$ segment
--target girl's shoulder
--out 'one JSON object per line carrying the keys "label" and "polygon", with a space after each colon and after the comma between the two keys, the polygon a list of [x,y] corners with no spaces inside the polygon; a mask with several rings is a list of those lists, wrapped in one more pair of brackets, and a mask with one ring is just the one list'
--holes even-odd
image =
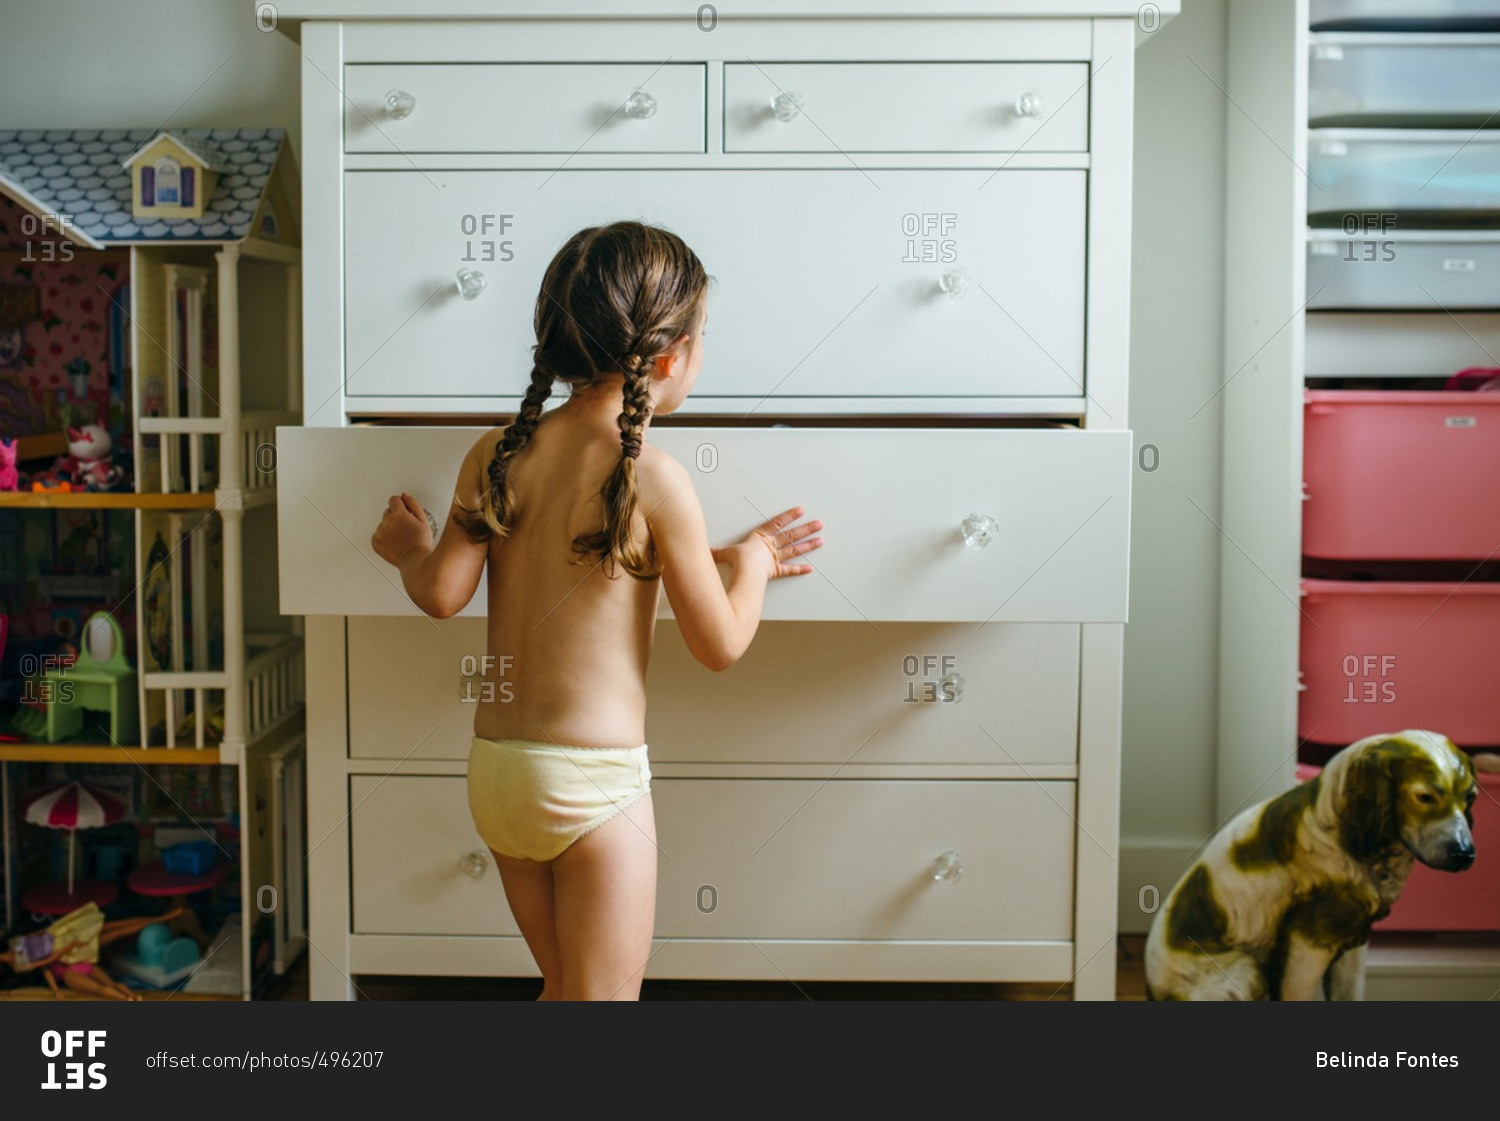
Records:
{"label": "girl's shoulder", "polygon": [[497,451],[498,445],[505,432],[505,425],[486,430],[471,446],[460,468],[458,485],[455,491],[455,499],[465,505],[471,504],[488,487],[489,467]]}
{"label": "girl's shoulder", "polygon": [[650,507],[673,494],[694,491],[691,478],[686,468],[671,454],[649,443],[644,443],[637,461],[636,471],[640,498]]}

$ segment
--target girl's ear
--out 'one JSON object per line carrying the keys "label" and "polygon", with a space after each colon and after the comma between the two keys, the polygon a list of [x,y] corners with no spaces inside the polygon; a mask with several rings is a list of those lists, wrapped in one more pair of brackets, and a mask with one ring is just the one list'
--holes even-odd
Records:
{"label": "girl's ear", "polygon": [[681,362],[686,358],[691,337],[685,333],[676,338],[667,352],[657,357],[653,363],[653,378],[667,381],[677,373]]}

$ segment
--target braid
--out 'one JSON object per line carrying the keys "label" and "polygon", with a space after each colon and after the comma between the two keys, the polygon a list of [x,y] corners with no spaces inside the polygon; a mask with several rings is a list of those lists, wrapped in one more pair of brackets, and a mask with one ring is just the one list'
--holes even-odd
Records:
{"label": "braid", "polygon": [[643,430],[651,412],[649,364],[637,353],[631,353],[621,362],[625,375],[622,410],[618,417],[621,445],[621,458],[604,485],[601,495],[605,513],[605,524],[598,532],[574,539],[575,550],[586,557],[602,555],[606,575],[612,575],[616,564],[637,579],[653,579],[659,574],[655,549],[648,535],[644,545],[635,539],[634,526],[637,503],[636,461],[643,445]]}
{"label": "braid", "polygon": [[474,538],[503,536],[510,531],[514,502],[507,480],[511,461],[530,441],[554,381],[563,381],[574,391],[614,391],[615,379],[623,376],[618,426],[620,453],[598,493],[603,515],[599,529],[573,537],[573,547],[578,563],[596,562],[612,577],[617,567],[642,580],[659,575],[658,559],[649,530],[637,521],[637,465],[655,403],[652,397],[656,359],[675,354],[680,340],[692,338],[701,320],[709,278],[698,258],[675,233],[629,220],[581,230],[568,239],[547,268],[532,320],[537,340],[531,384],[519,413],[500,439],[487,470],[488,485],[479,511],[472,515]]}
{"label": "braid", "polygon": [[512,504],[508,478],[509,463],[529,442],[539,422],[544,404],[550,396],[554,379],[540,364],[534,364],[529,385],[518,413],[497,443],[495,453],[487,468],[488,483],[478,512],[465,510],[459,520],[460,526],[476,540],[507,535],[511,527]]}
{"label": "braid", "polygon": [[622,364],[625,374],[622,409],[617,421],[621,436],[622,453],[631,460],[638,458],[642,444],[642,430],[651,410],[649,365],[638,353],[627,356]]}

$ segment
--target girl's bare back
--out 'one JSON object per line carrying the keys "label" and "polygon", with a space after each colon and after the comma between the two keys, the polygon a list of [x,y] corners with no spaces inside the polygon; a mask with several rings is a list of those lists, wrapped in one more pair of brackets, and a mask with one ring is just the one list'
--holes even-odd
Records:
{"label": "girl's bare back", "polygon": [[[581,558],[571,545],[576,537],[598,531],[603,521],[600,490],[621,456],[618,433],[587,422],[564,407],[547,415],[509,469],[516,510],[510,532],[489,542],[487,587],[490,684],[479,690],[474,734],[491,739],[523,739],[586,747],[635,747],[645,742],[645,682],[661,582],[617,572],[611,577],[598,557]],[[462,497],[471,503],[484,483],[482,470],[503,430],[495,430],[480,441],[470,459],[473,493]],[[643,508],[639,533],[646,534]]]}

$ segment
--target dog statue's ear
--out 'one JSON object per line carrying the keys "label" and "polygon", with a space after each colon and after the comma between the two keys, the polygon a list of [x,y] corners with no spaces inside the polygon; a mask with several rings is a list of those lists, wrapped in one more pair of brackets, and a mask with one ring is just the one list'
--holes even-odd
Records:
{"label": "dog statue's ear", "polygon": [[1401,842],[1393,765],[1394,753],[1385,749],[1386,744],[1376,744],[1361,752],[1345,770],[1340,802],[1340,838],[1346,850],[1360,860],[1373,860]]}

